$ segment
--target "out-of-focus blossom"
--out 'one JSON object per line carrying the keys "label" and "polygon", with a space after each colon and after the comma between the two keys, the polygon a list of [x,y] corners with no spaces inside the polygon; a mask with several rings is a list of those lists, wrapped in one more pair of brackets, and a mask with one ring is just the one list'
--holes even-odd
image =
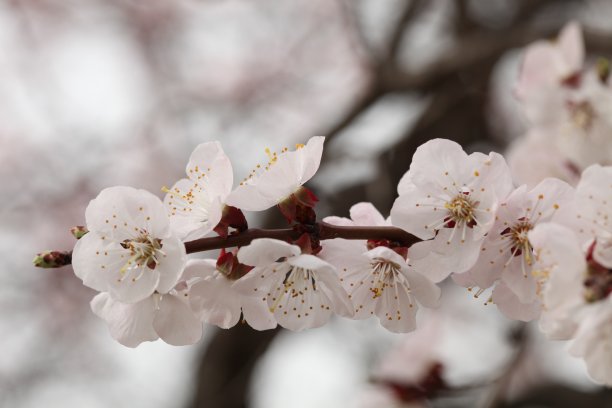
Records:
{"label": "out-of-focus blossom", "polygon": [[285,149],[279,154],[269,152],[269,161],[263,168],[259,167],[250,174],[229,196],[226,201],[227,204],[247,211],[261,211],[272,207],[289,198],[300,190],[301,186],[313,177],[319,167],[323,149],[324,137],[318,136],[310,138],[306,145],[298,145],[295,151],[289,151]]}
{"label": "out-of-focus blossom", "polygon": [[[267,304],[264,300],[256,296],[246,296],[238,291],[232,286],[234,282],[218,269],[215,260],[205,259],[207,260],[189,260],[184,273],[200,278],[192,285],[189,295],[191,307],[199,318],[205,322],[225,329],[235,326],[239,321],[242,312],[244,320],[252,327],[257,330],[264,330],[276,327],[276,321]],[[233,258],[233,254],[229,254]]]}
{"label": "out-of-focus blossom", "polygon": [[104,189],[86,208],[86,221],[89,232],[78,241],[74,249],[72,260],[75,274],[81,279],[85,285],[102,292],[108,292],[111,297],[119,302],[134,303],[148,298],[155,292],[162,294],[169,292],[175,285],[184,268],[186,260],[186,252],[183,244],[170,228],[169,220],[162,203],[157,197],[146,191],[120,186]]}
{"label": "out-of-focus blossom", "polygon": [[[342,284],[352,300],[355,312],[354,318],[361,319],[377,316],[383,326],[392,332],[407,332],[416,329],[417,301],[427,307],[436,306],[441,290],[424,276],[414,271],[408,264],[405,258],[387,246],[389,242],[363,241],[353,241],[341,239],[324,241],[320,256],[336,267],[340,274]],[[327,217],[323,221],[339,225],[374,226],[385,226],[390,225],[370,203],[358,203],[351,208],[351,220],[337,217]]]}
{"label": "out-of-focus blossom", "polygon": [[476,262],[485,236],[493,224],[498,202],[506,197],[512,190],[513,186],[510,172],[503,157],[495,153],[488,154],[474,153],[467,155],[457,143],[442,139],[435,139],[424,144],[417,149],[409,170],[400,182],[398,188],[399,196],[390,212],[393,225],[400,227],[426,241],[412,245],[410,254],[411,262],[417,270],[437,282],[445,278],[452,272],[464,272]]}
{"label": "out-of-focus blossom", "polygon": [[515,183],[518,185],[526,184],[528,188],[532,188],[546,178],[551,177],[556,177],[574,186],[577,184],[580,178],[580,170],[560,151],[558,146],[549,139],[547,135],[532,129],[525,135],[517,139],[512,143],[507,151],[505,156],[512,173]]}
{"label": "out-of-focus blossom", "polygon": [[281,241],[266,238],[255,240],[249,245],[240,249],[238,253],[238,260],[244,264],[255,267],[233,285],[245,295],[259,297],[264,300],[280,325],[291,330],[300,330],[322,326],[326,323],[334,313],[348,317],[353,316],[353,307],[347,293],[343,288],[334,267],[316,256],[301,253],[300,247]]}
{"label": "out-of-focus blossom", "polygon": [[573,196],[573,189],[566,183],[556,179],[546,179],[529,191],[524,185],[518,188],[499,206],[494,225],[488,234],[481,248],[478,260],[470,270],[454,277],[456,282],[469,287],[479,287],[481,291],[493,286],[500,278],[504,285],[493,292],[493,300],[505,315],[512,319],[529,320],[538,317],[531,312],[538,309],[528,305],[539,302],[537,291],[538,279],[532,275],[534,260],[532,246],[527,235],[538,223],[550,221],[561,207],[569,204]]}
{"label": "out-of-focus blossom", "polygon": [[561,85],[572,86],[577,82],[584,63],[584,46],[580,24],[571,21],[562,29],[556,41],[541,40],[532,44],[526,49],[515,91],[519,99],[527,99],[542,91],[542,87],[552,87]]}
{"label": "out-of-focus blossom", "polygon": [[233,185],[233,170],[230,160],[225,154],[219,142],[209,142],[201,144],[194,149],[186,168],[188,178],[180,179],[171,189],[163,188],[166,193],[164,204],[170,216],[171,226],[180,238],[188,240],[204,237],[214,229],[221,220],[226,198],[231,193]]}

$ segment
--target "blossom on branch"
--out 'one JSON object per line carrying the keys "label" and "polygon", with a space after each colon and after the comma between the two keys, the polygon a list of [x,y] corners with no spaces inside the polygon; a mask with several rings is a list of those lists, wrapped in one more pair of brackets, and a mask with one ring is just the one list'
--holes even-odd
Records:
{"label": "blossom on branch", "polygon": [[160,338],[169,344],[178,346],[195,344],[202,338],[202,324],[192,311],[189,304],[189,286],[187,281],[181,280],[175,287],[168,292],[163,294],[156,292],[150,296],[136,303],[125,303],[115,300],[107,293],[99,293],[91,302],[91,308],[96,315],[105,320],[114,339],[125,346],[134,347],[145,341],[154,341]]}
{"label": "blossom on branch", "polygon": [[234,283],[234,287],[244,295],[255,297],[265,301],[279,325],[291,330],[300,330],[322,326],[335,314],[347,317],[353,316],[353,307],[347,293],[343,288],[334,267],[316,256],[302,253],[299,247],[282,241],[266,238],[253,240],[251,244],[238,250],[238,259],[241,263],[255,267],[250,272]]}
{"label": "blossom on branch", "polygon": [[[190,260],[187,264],[186,273],[199,277],[190,289],[190,304],[197,316],[203,321],[225,329],[235,326],[239,321],[242,313],[244,320],[252,327],[257,330],[264,330],[276,328],[277,323],[266,302],[258,297],[243,294],[233,287],[234,281],[229,278],[228,274],[221,271],[214,260],[210,259],[203,260]],[[235,259],[234,254],[228,253],[231,264]]]}
{"label": "blossom on branch", "polygon": [[400,181],[398,188],[399,196],[395,202],[391,211],[391,223],[426,241],[415,244],[410,249],[410,259],[417,271],[421,272],[435,282],[441,281],[452,272],[464,272],[473,266],[479,255],[481,244],[493,224],[499,200],[503,200],[512,190],[513,186],[509,169],[501,155],[494,153],[487,155],[480,153],[474,153],[467,155],[457,143],[443,139],[434,139],[420,146],[415,153],[409,170]]}
{"label": "blossom on branch", "polygon": [[[341,281],[353,303],[356,319],[363,319],[376,316],[384,327],[393,332],[408,332],[416,329],[416,315],[419,303],[428,307],[436,306],[441,290],[427,278],[415,271],[408,264],[403,254],[407,252],[406,248],[393,247],[390,241],[355,241],[342,239],[324,240],[320,256],[336,267],[340,274]],[[389,226],[390,222],[386,221],[371,203],[359,203],[350,208],[351,219],[336,217],[328,217],[323,220],[330,224],[350,226]]]}
{"label": "blossom on branch", "polygon": [[163,188],[166,193],[164,204],[170,216],[171,225],[180,238],[188,240],[197,239],[205,236],[211,232],[222,219],[226,199],[233,189],[233,170],[230,160],[225,154],[219,142],[206,142],[196,147],[191,156],[186,168],[188,178],[180,179],[171,189]]}
{"label": "blossom on branch", "polygon": [[186,260],[186,251],[184,245],[172,230],[162,202],[154,195],[144,190],[121,186],[104,189],[88,206],[86,210],[87,233],[76,243],[73,253],[72,262],[75,274],[82,280],[85,285],[101,292],[107,292],[115,300],[127,303],[136,303],[149,297],[155,292],[162,294],[166,293],[174,287],[183,271]]}
{"label": "blossom on branch", "polygon": [[[227,204],[247,211],[262,211],[282,203],[287,200],[293,202],[293,211],[297,202],[312,207],[316,201],[316,197],[307,191],[302,190],[304,184],[313,177],[319,167],[323,149],[324,137],[318,136],[310,138],[306,145],[298,145],[295,151],[289,151],[285,149],[279,154],[269,152],[269,161],[263,169],[259,166],[232,192],[226,200]],[[296,214],[284,213],[287,218]]]}

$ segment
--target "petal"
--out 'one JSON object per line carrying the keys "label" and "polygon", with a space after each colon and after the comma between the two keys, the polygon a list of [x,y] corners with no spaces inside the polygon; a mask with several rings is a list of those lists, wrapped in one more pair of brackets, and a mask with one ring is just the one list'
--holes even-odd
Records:
{"label": "petal", "polygon": [[412,331],[416,328],[416,312],[418,307],[411,297],[408,291],[399,284],[395,291],[388,288],[382,292],[382,295],[377,299],[375,313],[379,319],[382,326],[394,333],[404,333]]}
{"label": "petal", "polygon": [[220,274],[213,278],[209,278],[195,283],[189,291],[190,304],[192,309],[198,318],[207,323],[212,324],[225,329],[235,326],[239,321],[241,313],[241,299],[242,295],[236,292],[232,287],[232,282]]}
{"label": "petal", "polygon": [[157,288],[160,280],[160,273],[143,265],[143,266],[128,269],[122,274],[118,273],[117,278],[109,281],[108,291],[113,298],[122,302],[129,303],[133,303],[138,302],[152,295]]}
{"label": "petal", "polygon": [[91,302],[91,308],[94,313],[106,321],[112,337],[120,343],[128,347],[135,347],[145,341],[152,341],[157,340],[158,336],[153,328],[153,322],[155,311],[154,301],[152,297],[147,298],[140,302],[132,304],[122,303],[112,299],[108,293],[99,293]]}
{"label": "petal", "polygon": [[323,145],[326,138],[322,136],[315,136],[310,138],[306,145],[302,148],[297,150],[301,157],[301,164],[300,184],[303,184],[312,178],[319,168],[323,150]]}
{"label": "petal", "polygon": [[230,194],[226,199],[226,204],[240,209],[246,211],[262,211],[270,208],[277,204],[278,202],[275,197],[264,196],[257,185],[245,184],[238,187],[233,191]]}
{"label": "petal", "polygon": [[213,259],[188,259],[184,271],[180,278],[180,281],[194,281],[202,279],[211,278],[215,275],[216,270],[216,261]]}
{"label": "petal", "polygon": [[175,286],[183,272],[187,259],[186,250],[184,244],[179,240],[177,236],[174,235],[162,240],[162,249],[163,253],[154,271],[159,274],[159,282],[156,290],[161,293],[165,293],[169,291]]}
{"label": "petal", "polygon": [[405,272],[403,269],[403,272],[408,279],[411,291],[419,303],[426,307],[438,307],[441,294],[441,289],[426,277],[406,266]]}
{"label": "petal", "polygon": [[86,210],[86,218],[87,226],[90,231],[98,231],[107,233],[110,238],[118,242],[138,235],[138,230],[144,230],[154,237],[163,238],[169,234],[169,221],[162,203],[160,199],[146,190],[139,190],[131,187],[117,186],[103,189],[96,198],[90,202]]}
{"label": "petal", "polygon": [[529,303],[521,303],[518,297],[505,284],[500,282],[495,288],[492,295],[493,302],[497,305],[499,310],[509,319],[524,321],[530,321],[537,318],[539,316],[541,308],[539,301],[536,300]]}
{"label": "petal", "polygon": [[87,234],[77,241],[73,251],[72,264],[75,275],[81,279],[84,285],[99,291],[107,291],[109,287],[109,282],[113,280],[117,279],[116,272],[124,265],[125,260],[120,257],[125,251],[120,245],[108,239],[102,239],[102,235],[94,231],[92,231]]}
{"label": "petal", "polygon": [[222,202],[228,196],[232,189],[233,185],[233,171],[231,163],[222,148],[219,141],[203,143],[197,146],[191,155],[186,170],[188,177],[197,182],[198,180],[203,183],[208,194],[214,197],[218,197]]}
{"label": "petal", "polygon": [[418,147],[413,157],[410,167],[410,179],[418,188],[422,188],[428,185],[449,186],[455,183],[462,184],[466,178],[473,170],[467,167],[468,160],[468,156],[458,143],[445,139],[434,139],[425,143]]}
{"label": "petal", "polygon": [[380,213],[374,206],[372,203],[365,202],[361,202],[352,206],[350,210],[350,214],[351,218],[355,223],[355,225],[364,226],[382,226],[387,225],[386,221]]}
{"label": "petal", "polygon": [[249,296],[243,296],[241,299],[243,316],[247,323],[255,330],[266,330],[275,328],[277,324],[273,314],[270,312],[268,304],[259,297]]}
{"label": "petal", "polygon": [[351,220],[343,217],[332,216],[328,216],[323,219],[323,222],[333,225],[340,226],[353,226],[355,225],[354,221]]}
{"label": "petal", "polygon": [[358,268],[365,264],[369,264],[369,258],[364,255],[364,253],[367,249],[365,241],[359,241],[340,239],[332,239],[321,241],[322,249],[318,256],[335,267],[340,271],[344,269],[349,269]]}
{"label": "petal", "polygon": [[173,295],[165,295],[162,298],[157,312],[153,321],[153,326],[160,338],[169,344],[178,346],[195,344],[202,338],[202,324],[193,313],[186,302]]}
{"label": "petal", "polygon": [[525,275],[522,271],[520,265],[519,257],[517,257],[502,271],[502,280],[507,286],[518,298],[521,303],[532,303],[536,298],[537,283],[531,273],[531,267],[526,267]]}
{"label": "petal", "polygon": [[444,207],[445,201],[437,197],[421,192],[415,192],[411,194],[400,196],[396,199],[391,210],[391,221],[393,225],[399,227],[423,240],[435,237],[435,230],[444,224],[444,220],[447,215],[447,211]]}
{"label": "petal", "polygon": [[247,246],[240,248],[237,255],[240,262],[246,265],[263,267],[271,265],[281,258],[290,258],[299,255],[301,251],[299,247],[294,245],[289,244],[283,241],[267,238],[263,238],[259,239],[255,239]]}
{"label": "petal", "polygon": [[570,75],[581,70],[584,62],[584,43],[582,35],[582,31],[579,23],[572,21],[564,26],[559,35],[558,42],[564,61],[567,65],[567,73],[564,75]]}

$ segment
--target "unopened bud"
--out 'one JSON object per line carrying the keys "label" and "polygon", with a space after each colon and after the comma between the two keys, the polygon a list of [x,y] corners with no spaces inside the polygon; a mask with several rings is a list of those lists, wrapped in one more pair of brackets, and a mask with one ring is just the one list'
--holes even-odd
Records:
{"label": "unopened bud", "polygon": [[597,71],[599,77],[602,82],[606,83],[610,75],[610,69],[611,69],[609,60],[605,58],[599,58],[596,65]]}
{"label": "unopened bud", "polygon": [[37,254],[33,260],[33,264],[37,267],[44,268],[57,268],[71,264],[72,258],[72,253],[63,251],[44,251],[44,252]]}
{"label": "unopened bud", "polygon": [[78,240],[82,238],[83,236],[89,232],[87,228],[84,226],[75,226],[70,229],[70,231],[74,237]]}

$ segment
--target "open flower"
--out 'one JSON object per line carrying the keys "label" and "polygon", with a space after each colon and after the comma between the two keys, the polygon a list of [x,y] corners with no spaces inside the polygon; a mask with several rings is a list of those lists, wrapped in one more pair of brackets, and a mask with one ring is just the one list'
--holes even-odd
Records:
{"label": "open flower", "polygon": [[531,312],[537,309],[539,302],[537,295],[538,279],[532,272],[534,261],[533,249],[528,237],[529,232],[539,223],[550,221],[560,208],[568,204],[573,197],[573,189],[566,183],[556,179],[546,179],[528,192],[524,185],[518,188],[499,206],[494,226],[488,234],[481,248],[480,255],[475,265],[465,273],[454,277],[455,281],[465,286],[480,288],[476,296],[501,279],[504,285],[493,292],[493,300],[504,314],[513,319],[528,320],[537,317],[530,313],[524,316],[521,312]]}
{"label": "open flower", "polygon": [[252,327],[257,330],[263,330],[275,328],[277,324],[266,302],[257,296],[247,296],[237,290],[232,286],[234,282],[218,269],[215,261],[210,259],[204,260],[190,260],[186,267],[186,274],[190,274],[199,278],[192,286],[190,292],[190,302],[192,309],[202,321],[225,329],[235,326],[239,321],[242,312],[244,320]]}
{"label": "open flower", "polygon": [[398,188],[399,196],[395,202],[391,211],[391,219],[393,224],[426,241],[415,244],[410,249],[411,262],[415,268],[436,282],[445,278],[452,272],[464,272],[473,265],[478,257],[483,239],[493,224],[498,202],[509,194],[513,187],[510,172],[502,156],[495,153],[488,154],[474,153],[467,155],[457,143],[442,139],[434,139],[417,148],[409,170],[400,182]]}
{"label": "open flower", "polygon": [[168,218],[162,203],[157,197],[146,191],[120,186],[104,189],[86,208],[86,221],[89,232],[78,241],[74,248],[72,261],[75,274],[82,280],[85,285],[101,292],[108,292],[112,298],[121,302],[134,303],[147,298],[155,292],[163,294],[171,290],[175,285],[184,268],[186,257],[185,247],[178,237],[171,231]]}
{"label": "open flower", "polygon": [[333,313],[348,317],[352,316],[353,307],[346,292],[342,287],[334,267],[313,255],[301,254],[300,247],[278,240],[265,238],[255,240],[249,245],[240,249],[237,256],[241,263],[256,267],[233,284],[236,289],[249,296],[259,297],[264,300],[280,325],[291,330],[300,330],[322,326],[329,320]]}
{"label": "open flower", "polygon": [[92,311],[98,316],[105,320],[114,339],[125,346],[134,347],[145,341],[154,341],[160,338],[170,345],[187,345],[194,344],[200,340],[202,335],[202,324],[189,307],[188,296],[189,284],[182,279],[173,289],[164,294],[156,293],[136,303],[123,303],[114,299],[107,293],[99,293],[91,302]]}
{"label": "open flower", "polygon": [[180,238],[188,240],[204,237],[214,229],[221,220],[226,199],[232,190],[233,184],[233,172],[231,162],[224,152],[219,142],[208,142],[198,145],[192,154],[186,168],[187,178],[181,179],[170,189],[164,188],[166,195],[164,202],[169,215],[171,225]]}
{"label": "open flower", "polygon": [[[320,257],[334,265],[339,272],[342,283],[353,303],[356,319],[363,319],[375,316],[380,320],[382,326],[393,332],[408,332],[416,328],[416,315],[419,303],[429,307],[436,306],[440,293],[439,288],[425,277],[413,270],[408,264],[405,258],[392,249],[385,246],[389,242],[363,241],[356,241],[340,239],[324,240]],[[351,220],[338,217],[327,217],[323,221],[337,225],[378,226],[390,225],[375,208],[371,203],[358,203],[350,209]],[[405,249],[399,251],[405,253]]]}
{"label": "open flower", "polygon": [[226,201],[227,204],[247,211],[261,211],[272,207],[289,198],[300,190],[301,186],[313,177],[319,167],[323,149],[324,137],[319,136],[310,138],[306,145],[298,145],[296,151],[287,151],[285,148],[281,154],[269,153],[270,157],[268,164],[260,171],[255,171],[246,178],[229,196]]}

